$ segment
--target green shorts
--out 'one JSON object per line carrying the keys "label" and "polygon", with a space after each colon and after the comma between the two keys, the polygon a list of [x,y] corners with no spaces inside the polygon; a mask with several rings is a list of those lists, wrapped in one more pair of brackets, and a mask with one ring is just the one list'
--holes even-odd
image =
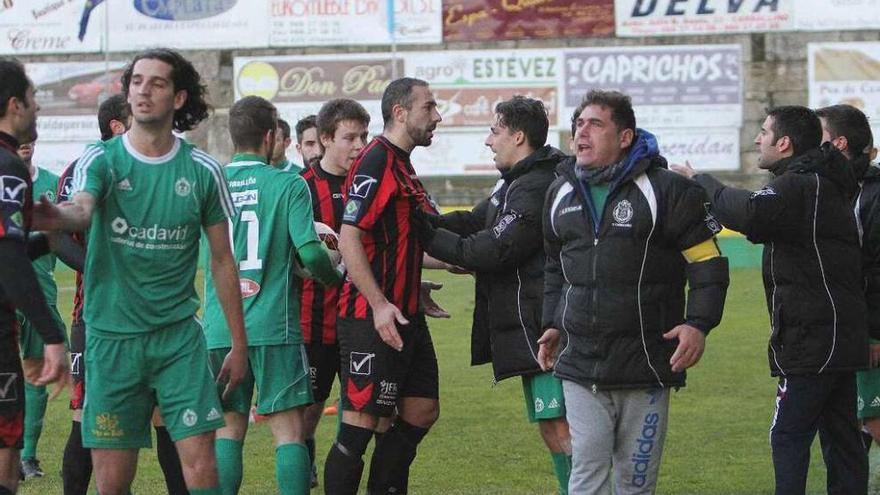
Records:
{"label": "green shorts", "polygon": [[99,331],[90,327],[86,331],[85,365],[88,371],[86,375],[86,393],[82,424],[83,445],[88,448],[131,449],[151,447],[150,421],[154,406],[159,406],[165,424],[172,440],[176,441],[218,429],[224,425],[217,389],[208,366],[208,356],[202,330],[198,321],[193,318],[152,332],[137,334],[117,334]]}
{"label": "green shorts", "polygon": [[522,377],[523,389],[527,415],[530,422],[534,423],[541,420],[564,418],[566,413],[563,392],[562,381],[552,375],[551,371]]}
{"label": "green shorts", "polygon": [[[20,312],[16,312],[16,317],[19,324],[19,340],[20,352],[22,359],[34,359],[41,360],[44,356],[44,342],[38,331],[32,325]],[[55,305],[49,304],[50,315],[62,329],[66,329],[64,323]],[[67,341],[67,332],[64,330],[65,342]]]}
{"label": "green shorts", "polygon": [[[305,347],[301,344],[281,344],[279,345],[251,346],[248,348],[249,366],[246,376],[236,389],[222,403],[223,410],[245,414],[249,413],[255,387],[257,391],[257,414],[265,415],[287,410],[313,403],[313,398]],[[217,375],[230,348],[218,348],[209,351],[211,371]],[[222,386],[218,392],[222,394]]]}
{"label": "green shorts", "polygon": [[857,402],[858,406],[857,411],[859,419],[863,419],[876,417],[880,417],[880,368],[874,368],[869,370],[858,372],[856,374],[858,390],[858,397]]}

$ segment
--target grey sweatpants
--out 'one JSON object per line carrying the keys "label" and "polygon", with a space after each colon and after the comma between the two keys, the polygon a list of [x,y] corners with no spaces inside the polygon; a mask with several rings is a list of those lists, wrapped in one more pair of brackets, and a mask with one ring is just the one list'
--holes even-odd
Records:
{"label": "grey sweatpants", "polygon": [[668,421],[669,390],[661,388],[602,391],[595,392],[574,382],[562,380],[573,453],[569,489],[569,495],[611,494],[611,477],[612,467],[614,474],[613,482],[615,495],[647,494],[654,493]]}

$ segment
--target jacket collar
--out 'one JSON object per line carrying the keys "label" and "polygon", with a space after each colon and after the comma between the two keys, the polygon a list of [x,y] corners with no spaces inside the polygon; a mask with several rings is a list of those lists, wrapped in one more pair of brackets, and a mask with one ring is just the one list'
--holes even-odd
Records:
{"label": "jacket collar", "polygon": [[567,156],[559,150],[549,145],[545,145],[501,173],[503,179],[508,182],[511,182],[531,171],[542,166],[554,167]]}
{"label": "jacket collar", "polygon": [[4,132],[0,132],[0,147],[8,149],[10,152],[17,153],[20,144],[17,139],[10,135]]}

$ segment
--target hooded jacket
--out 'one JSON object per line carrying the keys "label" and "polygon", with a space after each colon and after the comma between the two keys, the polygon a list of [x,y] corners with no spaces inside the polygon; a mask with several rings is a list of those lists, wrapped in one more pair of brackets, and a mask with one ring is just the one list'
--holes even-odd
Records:
{"label": "hooded jacket", "polygon": [[858,219],[862,245],[864,282],[868,319],[868,326],[869,336],[876,341],[880,341],[880,167],[874,166],[867,166],[868,156],[863,156],[853,160],[854,170],[860,178],[860,189],[856,201],[855,209]]}
{"label": "hooded jacket", "polygon": [[[577,177],[575,159],[569,159],[559,166],[560,177],[549,188],[545,204],[544,234],[546,257],[543,326],[560,329],[563,336],[554,374],[593,389],[677,387],[685,385],[685,372],[672,372],[669,360],[679,342],[663,339],[663,334],[685,322],[707,333],[720,322],[728,283],[727,259],[719,257],[688,264],[681,252],[712,239],[721,226],[704,208],[705,194],[696,183],[666,170],[666,160],[659,155],[656,139],[645,130],[638,130],[636,140],[612,181],[603,211],[596,211],[589,193],[589,185]],[[685,283],[689,284],[686,303]]]}
{"label": "hooded jacket", "polygon": [[541,372],[537,360],[537,341],[541,334],[544,256],[541,229],[543,200],[548,187],[555,178],[554,169],[566,156],[558,149],[545,145],[504,172],[490,196],[469,212],[455,212],[441,216],[433,221],[436,228],[425,250],[435,258],[474,271],[476,275],[476,292],[471,341],[472,366],[492,362],[495,380]]}
{"label": "hooded jacket", "polygon": [[768,357],[772,376],[807,375],[864,369],[868,363],[867,324],[858,227],[853,207],[859,185],[853,167],[848,166],[845,157],[828,144],[803,154],[781,160],[770,169],[775,178],[762,189],[752,192],[727,187],[708,175],[698,174],[695,178],[706,190],[712,203],[712,212],[725,226],[745,234],[751,242],[764,244],[763,261],[763,279],[771,326]]}

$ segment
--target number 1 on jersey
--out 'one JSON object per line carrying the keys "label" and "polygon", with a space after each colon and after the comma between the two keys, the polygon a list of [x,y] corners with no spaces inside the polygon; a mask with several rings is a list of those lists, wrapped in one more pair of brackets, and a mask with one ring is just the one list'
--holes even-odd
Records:
{"label": "number 1 on jersey", "polygon": [[[258,270],[262,269],[263,261],[259,257],[259,220],[255,211],[243,210],[240,214],[240,221],[246,223],[247,228],[246,233],[246,243],[244,256],[239,265],[239,271],[252,270]],[[234,232],[234,228],[230,219],[230,241],[235,251]]]}

